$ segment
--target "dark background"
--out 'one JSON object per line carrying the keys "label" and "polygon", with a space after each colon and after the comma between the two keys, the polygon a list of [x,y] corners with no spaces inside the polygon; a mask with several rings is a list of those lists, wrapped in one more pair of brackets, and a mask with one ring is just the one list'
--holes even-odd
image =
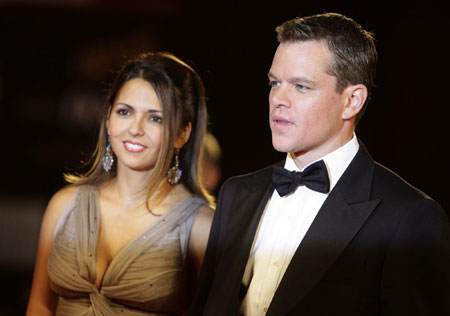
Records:
{"label": "dark background", "polygon": [[366,113],[357,129],[357,134],[377,161],[395,171],[411,184],[423,190],[449,211],[450,200],[447,188],[449,169],[447,159],[449,112],[448,92],[449,84],[448,18],[442,4],[432,2],[408,3],[313,1],[274,1],[267,3],[165,0],[161,1],[54,0],[34,1],[0,1],[0,133],[1,137],[0,226],[0,315],[23,315],[28,297],[41,217],[50,196],[64,184],[62,173],[76,170],[94,148],[96,136],[96,122],[108,85],[125,58],[147,51],[170,51],[196,66],[205,82],[209,99],[210,131],[217,137],[222,149],[222,180],[231,176],[252,171],[281,159],[284,155],[273,151],[268,123],[267,74],[277,45],[274,28],[285,20],[298,16],[333,11],[352,17],[366,29],[375,33],[380,57],[375,91]]}

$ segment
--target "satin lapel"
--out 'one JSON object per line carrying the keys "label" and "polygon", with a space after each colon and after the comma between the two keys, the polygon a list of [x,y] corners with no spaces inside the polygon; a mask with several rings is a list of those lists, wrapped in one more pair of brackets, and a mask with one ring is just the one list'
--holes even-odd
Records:
{"label": "satin lapel", "polygon": [[293,257],[290,264],[283,277],[276,292],[268,311],[267,316],[275,315],[277,316],[284,315],[296,305],[311,289],[321,278],[332,265],[362,226],[380,201],[369,199],[374,165],[363,145],[356,157],[326,200]]}

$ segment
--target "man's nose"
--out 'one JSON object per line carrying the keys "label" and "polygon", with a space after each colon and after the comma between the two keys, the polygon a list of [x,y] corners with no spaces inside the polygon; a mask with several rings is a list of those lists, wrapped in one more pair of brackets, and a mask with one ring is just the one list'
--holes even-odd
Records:
{"label": "man's nose", "polygon": [[272,89],[269,96],[271,105],[273,106],[278,107],[290,107],[291,103],[290,102],[289,93],[287,88],[285,85],[281,84],[281,85],[277,87]]}

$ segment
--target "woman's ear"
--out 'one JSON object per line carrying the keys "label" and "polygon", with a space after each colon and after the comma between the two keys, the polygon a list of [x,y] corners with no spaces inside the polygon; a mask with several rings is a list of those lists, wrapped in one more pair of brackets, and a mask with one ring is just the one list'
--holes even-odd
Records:
{"label": "woman's ear", "polygon": [[342,119],[347,120],[354,118],[362,109],[367,99],[368,93],[366,86],[362,84],[357,84],[359,85],[354,85],[346,87],[343,92],[346,99],[345,106],[342,113]]}
{"label": "woman's ear", "polygon": [[189,140],[192,128],[192,125],[190,121],[182,130],[175,140],[175,148],[177,149],[181,149],[188,140]]}
{"label": "woman's ear", "polygon": [[111,134],[109,132],[109,127],[111,114],[113,109],[112,108],[111,106],[108,110],[108,111],[106,115],[105,121],[105,125],[107,133],[107,135]]}
{"label": "woman's ear", "polygon": [[105,125],[107,133],[108,136],[109,134],[109,116],[106,118]]}

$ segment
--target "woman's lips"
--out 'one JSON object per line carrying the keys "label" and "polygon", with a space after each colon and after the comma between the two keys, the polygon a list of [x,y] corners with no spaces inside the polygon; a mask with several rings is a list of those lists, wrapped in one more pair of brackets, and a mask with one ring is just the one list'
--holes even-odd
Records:
{"label": "woman's lips", "polygon": [[124,141],[123,143],[126,150],[132,152],[140,152],[146,149],[147,147],[139,143],[131,141]]}

